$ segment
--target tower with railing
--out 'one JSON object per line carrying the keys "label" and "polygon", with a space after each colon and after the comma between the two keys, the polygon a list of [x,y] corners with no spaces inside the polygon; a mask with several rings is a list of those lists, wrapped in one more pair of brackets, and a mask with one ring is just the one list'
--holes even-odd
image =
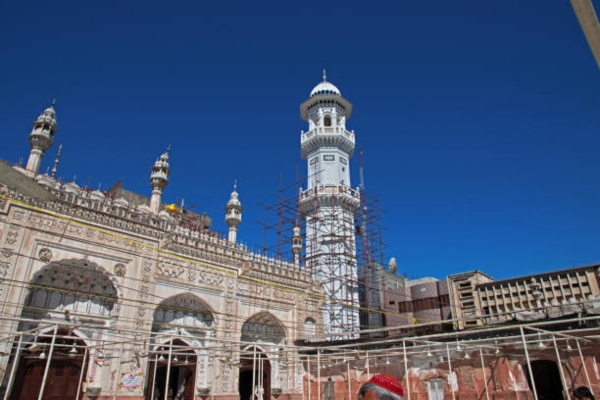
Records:
{"label": "tower with railing", "polygon": [[308,131],[301,134],[301,144],[302,156],[308,163],[308,187],[300,193],[299,207],[306,219],[305,267],[310,269],[317,280],[322,284],[326,298],[323,314],[323,327],[330,340],[344,339],[358,337],[359,325],[359,306],[357,276],[357,262],[354,226],[355,214],[360,204],[360,191],[351,188],[349,163],[355,148],[354,132],[346,130],[346,120],[351,116],[352,104],[342,96],[338,88],[328,81],[324,72],[323,79],[311,92],[310,98],[300,105],[301,118],[308,123]]}

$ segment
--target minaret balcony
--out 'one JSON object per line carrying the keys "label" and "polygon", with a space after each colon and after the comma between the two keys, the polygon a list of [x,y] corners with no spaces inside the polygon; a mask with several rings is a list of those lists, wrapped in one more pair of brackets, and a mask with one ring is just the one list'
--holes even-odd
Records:
{"label": "minaret balcony", "polygon": [[[325,199],[326,204],[328,199],[331,200],[336,199],[341,200],[352,208],[357,208],[360,204],[360,192],[345,185],[318,185],[317,187],[310,189],[301,192],[299,201],[301,206],[305,206],[310,207],[310,205],[317,197],[322,203]],[[306,209],[301,211],[308,211]]]}
{"label": "minaret balcony", "polygon": [[341,127],[317,127],[308,132],[302,134],[301,139],[301,143],[317,135],[341,135],[345,137],[353,142],[355,141],[355,137],[354,133],[350,132],[345,129]]}
{"label": "minaret balcony", "polygon": [[355,134],[341,127],[317,127],[301,135],[302,156],[305,158],[310,152],[322,147],[338,147],[349,154],[351,158],[355,145]]}

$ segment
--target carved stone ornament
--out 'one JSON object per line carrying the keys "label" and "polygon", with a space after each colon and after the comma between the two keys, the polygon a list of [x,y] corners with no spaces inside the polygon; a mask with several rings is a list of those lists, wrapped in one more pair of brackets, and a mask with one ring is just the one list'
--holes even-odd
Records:
{"label": "carved stone ornament", "polygon": [[124,276],[126,272],[126,268],[124,264],[120,263],[119,263],[114,266],[114,271],[117,276],[122,277]]}
{"label": "carved stone ornament", "polygon": [[48,262],[52,259],[53,255],[52,251],[48,248],[43,248],[39,251],[38,255],[39,259],[44,262]]}

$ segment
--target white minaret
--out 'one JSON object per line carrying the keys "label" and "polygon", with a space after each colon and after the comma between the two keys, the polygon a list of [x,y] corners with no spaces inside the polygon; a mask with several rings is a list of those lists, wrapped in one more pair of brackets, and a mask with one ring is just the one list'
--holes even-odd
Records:
{"label": "white minaret", "polygon": [[168,178],[170,174],[168,148],[154,164],[151,170],[150,185],[151,183],[152,191],[150,205],[151,212],[155,214],[159,214],[162,195],[164,189],[168,183]]}
{"label": "white minaret", "polygon": [[351,116],[352,104],[342,97],[338,88],[328,81],[323,70],[323,81],[312,90],[309,99],[300,105],[301,118],[308,122],[308,131],[301,134],[301,156],[308,161],[308,188],[301,193],[299,207],[306,217],[306,254],[305,265],[322,284],[327,298],[323,317],[325,330],[329,335],[328,340],[357,338],[359,329],[359,299],[358,295],[356,245],[354,236],[355,214],[360,204],[359,192],[351,188],[349,165],[355,146],[354,133],[346,130],[346,120]]}
{"label": "white minaret", "polygon": [[32,148],[28,160],[26,167],[26,171],[27,175],[34,176],[38,173],[44,154],[53,144],[53,138],[57,128],[56,116],[56,112],[54,108],[55,102],[54,100],[50,107],[46,108],[33,124],[33,128],[29,136],[29,140]]}
{"label": "white minaret", "polygon": [[300,255],[302,248],[302,241],[301,230],[299,226],[295,226],[293,229],[292,245],[292,249],[294,265],[299,268],[300,262]]}
{"label": "white minaret", "polygon": [[238,185],[234,182],[234,189],[230,196],[230,198],[225,208],[226,213],[225,220],[229,228],[228,235],[228,241],[232,243],[236,243],[237,232],[237,228],[241,222],[242,218],[242,214],[243,208],[239,199],[239,195],[236,190]]}

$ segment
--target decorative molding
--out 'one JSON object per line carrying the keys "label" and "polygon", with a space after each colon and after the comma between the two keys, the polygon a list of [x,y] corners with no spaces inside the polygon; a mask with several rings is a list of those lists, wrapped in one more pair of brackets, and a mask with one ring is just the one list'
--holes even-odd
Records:
{"label": "decorative molding", "polygon": [[151,289],[153,285],[152,280],[152,272],[154,263],[152,259],[149,257],[143,260],[143,268],[142,278],[143,284],[140,286],[138,294],[138,304],[135,323],[136,331],[135,335],[137,339],[141,339],[143,332],[146,332],[148,323],[153,324],[153,319],[146,316],[147,312],[152,312],[153,307],[150,301],[151,293]]}
{"label": "decorative molding", "polygon": [[124,277],[126,273],[126,267],[125,265],[121,263],[117,263],[114,267],[114,271],[116,276],[120,277]]}
{"label": "decorative molding", "polygon": [[53,257],[53,253],[52,252],[49,248],[45,247],[44,246],[38,253],[38,257],[41,261],[46,262],[46,263],[51,261]]}
{"label": "decorative molding", "polygon": [[159,274],[162,275],[170,277],[178,277],[184,273],[185,272],[185,268],[181,266],[175,266],[171,264],[163,263],[159,263],[157,269]]}
{"label": "decorative molding", "polygon": [[14,224],[10,224],[7,234],[6,239],[6,243],[13,244],[15,244],[18,239],[20,228],[19,226]]}

